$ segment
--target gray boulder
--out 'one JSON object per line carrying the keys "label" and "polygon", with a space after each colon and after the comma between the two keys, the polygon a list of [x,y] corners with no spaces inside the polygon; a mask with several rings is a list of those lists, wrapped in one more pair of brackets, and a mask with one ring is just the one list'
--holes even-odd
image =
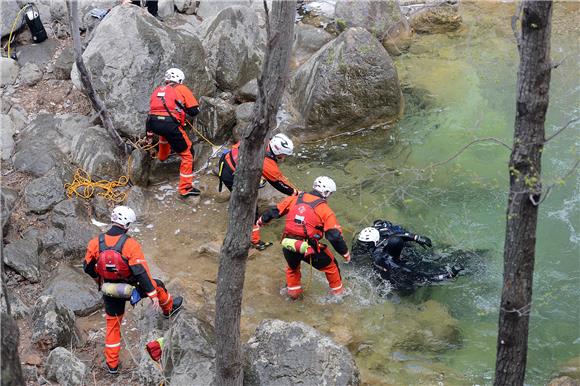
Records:
{"label": "gray boulder", "polygon": [[244,385],[265,385],[272,386],[293,385],[297,383],[317,385],[323,384],[332,385],[360,385],[359,371],[349,351],[329,338],[321,334],[311,327],[301,322],[286,322],[279,320],[265,320],[260,323],[255,333],[244,347],[245,356],[244,373]]}
{"label": "gray boulder", "polygon": [[211,139],[222,140],[230,136],[231,134],[231,129],[236,125],[236,114],[234,106],[219,98],[202,97],[200,100],[200,112],[197,117],[197,123],[199,128],[202,129],[204,135]]}
{"label": "gray boulder", "polygon": [[[101,96],[112,115],[115,126],[123,133],[131,137],[144,134],[144,123],[149,107],[149,100],[152,90],[162,82],[165,71],[171,67],[177,67],[183,70],[186,76],[185,82],[194,92],[198,96],[210,94],[214,91],[214,87],[206,70],[205,55],[201,42],[196,38],[170,28],[147,13],[134,6],[119,6],[113,8],[95,29],[93,37],[83,54],[83,58],[92,77],[95,89]],[[72,70],[71,78],[77,87],[81,87],[76,66]]]}
{"label": "gray boulder", "polygon": [[10,58],[0,57],[0,86],[10,85],[14,83],[18,77],[19,71],[19,67],[16,61]]}
{"label": "gray boulder", "polygon": [[[408,23],[401,12],[398,2],[387,0],[378,1],[374,0],[337,0],[335,10],[336,22],[339,28],[343,30],[348,28],[357,27],[361,27],[372,33],[387,49],[394,47],[403,50],[409,47],[411,32]],[[401,52],[392,52],[389,49],[389,53],[396,54]]]}
{"label": "gray boulder", "polygon": [[148,212],[148,203],[146,199],[145,192],[141,187],[137,186],[133,186],[127,195],[126,205],[134,210],[138,220],[143,221],[144,217]]}
{"label": "gray boulder", "polygon": [[11,119],[14,126],[15,131],[20,131],[26,126],[27,120],[27,112],[20,106],[11,106],[13,107],[9,110],[8,114]]}
{"label": "gray boulder", "polygon": [[253,102],[247,102],[249,103],[244,103],[236,106],[235,115],[236,120],[238,123],[242,122],[247,123],[251,122],[254,116],[254,111],[255,103]]}
{"label": "gray boulder", "polygon": [[182,311],[166,334],[162,358],[165,377],[170,380],[171,384],[180,385],[211,385],[215,374],[214,362],[215,358],[215,350],[214,345],[215,337],[213,329],[209,324],[198,319],[191,313]]}
{"label": "gray boulder", "polygon": [[62,385],[72,386],[83,385],[85,384],[84,380],[86,371],[86,367],[84,363],[79,360],[75,355],[63,347],[58,347],[51,351],[46,361],[45,368],[46,377],[50,380],[55,381]]}
{"label": "gray boulder", "polygon": [[41,80],[43,75],[41,70],[36,64],[32,63],[26,63],[22,68],[20,72],[21,79],[23,84],[27,86],[33,86]]}
{"label": "gray boulder", "polygon": [[51,296],[41,296],[34,306],[32,314],[32,333],[31,342],[39,349],[48,351],[60,346],[76,345],[78,342],[78,337],[75,322],[75,317],[73,312],[64,306],[57,304],[56,300]]}
{"label": "gray boulder", "polygon": [[[87,16],[91,9],[96,8],[107,9],[119,4],[119,2],[114,0],[86,0],[80,1],[78,7],[80,23],[79,28],[84,31],[93,23],[98,20]],[[51,18],[64,26],[68,29],[69,24],[68,11],[66,0],[51,0],[50,11]]]}
{"label": "gray boulder", "polygon": [[87,209],[80,199],[68,199],[60,203],[54,207],[52,219],[52,224],[64,232],[63,242],[58,247],[62,249],[65,259],[69,261],[78,261],[83,258],[88,243],[100,230],[88,222],[90,218]]}
{"label": "gray boulder", "polygon": [[259,76],[261,71],[261,64],[264,56],[266,37],[258,16],[253,9],[240,6],[233,6],[225,9],[219,13],[207,28],[203,41],[203,45],[207,53],[209,68],[220,89],[233,91]]}
{"label": "gray boulder", "polygon": [[25,317],[29,314],[29,309],[23,302],[19,296],[14,289],[10,289],[6,294],[2,293],[2,299],[0,303],[0,309],[2,313],[8,313],[8,308],[6,302],[6,297],[8,301],[10,306],[10,315],[15,319],[21,319]]}
{"label": "gray boulder", "polygon": [[252,79],[239,89],[236,91],[235,95],[237,100],[242,103],[247,102],[255,102],[257,98],[258,90],[257,79]]}
{"label": "gray boulder", "polygon": [[151,165],[152,160],[150,156],[147,151],[142,150],[138,149],[134,149],[131,155],[131,162],[129,170],[127,174],[130,180],[134,185],[141,186],[147,186],[149,180],[149,176]]}
{"label": "gray boulder", "polygon": [[15,144],[13,137],[15,134],[15,130],[13,122],[9,115],[5,114],[0,114],[0,138],[1,142],[0,146],[1,156],[2,161],[9,160],[13,152]]}
{"label": "gray boulder", "polygon": [[301,115],[304,121],[304,127],[308,130],[364,127],[377,123],[392,120],[400,116],[403,108],[402,94],[396,69],[390,56],[377,40],[367,31],[361,28],[353,28],[345,32],[321,49],[298,69],[291,83],[291,92],[295,108]]}
{"label": "gray boulder", "polygon": [[323,29],[311,25],[299,23],[295,27],[295,38],[294,36],[292,64],[295,69],[301,65],[327,43],[335,37]]}
{"label": "gray boulder", "polygon": [[13,23],[20,9],[19,3],[15,0],[5,0],[0,2],[0,34],[2,38],[9,35],[11,31]]}
{"label": "gray boulder", "polygon": [[111,210],[109,208],[107,199],[102,196],[94,196],[91,201],[92,209],[92,215],[97,221],[108,223],[110,219]]}
{"label": "gray boulder", "polygon": [[248,7],[252,5],[252,0],[227,0],[221,1],[203,0],[199,2],[198,7],[196,11],[197,16],[198,16],[205,20],[214,17],[222,11],[227,8],[235,6]]}
{"label": "gray boulder", "polygon": [[3,187],[0,190],[0,195],[1,217],[1,223],[3,232],[6,225],[7,225],[12,211],[14,209],[16,202],[18,198],[18,191]]}
{"label": "gray boulder", "polygon": [[29,44],[18,47],[16,51],[16,55],[18,62],[24,72],[24,68],[29,64],[35,64],[39,70],[46,68],[47,64],[51,62],[55,54],[59,44],[57,40],[53,39],[48,39],[43,42],[36,44]]}
{"label": "gray boulder", "polygon": [[3,254],[3,262],[29,281],[34,283],[40,281],[39,262],[39,244],[37,239],[19,239],[5,246]]}
{"label": "gray boulder", "polygon": [[29,211],[41,214],[53,208],[58,203],[66,198],[65,193],[63,180],[56,168],[55,168],[45,175],[45,176],[34,179],[25,187],[24,194],[25,201]]}
{"label": "gray boulder", "polygon": [[117,179],[122,173],[121,159],[118,148],[111,137],[104,128],[97,126],[93,126],[77,133],[73,138],[71,145],[71,155],[72,161],[76,163],[92,176],[104,179]]}
{"label": "gray boulder", "polygon": [[93,280],[86,274],[77,269],[61,264],[55,272],[53,272],[51,277],[46,285],[42,295],[49,295],[54,297],[58,304],[63,305],[74,312],[78,316],[85,316],[100,308],[103,303],[102,296]]}
{"label": "gray boulder", "polygon": [[58,79],[62,80],[66,80],[70,79],[70,75],[73,67],[74,61],[74,56],[73,51],[71,46],[66,46],[60,53],[57,57],[54,64],[53,71],[54,76]]}

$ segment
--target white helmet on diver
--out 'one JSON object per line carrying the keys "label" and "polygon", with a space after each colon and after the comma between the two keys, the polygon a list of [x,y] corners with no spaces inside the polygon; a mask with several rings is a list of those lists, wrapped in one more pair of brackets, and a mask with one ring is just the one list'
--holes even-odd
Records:
{"label": "white helmet on diver", "polygon": [[293,155],[294,146],[292,140],[285,134],[280,133],[273,136],[269,143],[270,147],[273,154],[277,156],[280,155]]}
{"label": "white helmet on diver", "polygon": [[130,224],[136,221],[136,216],[134,211],[130,208],[126,206],[118,206],[113,209],[111,216],[111,222],[124,228],[124,229],[128,229]]}
{"label": "white helmet on diver", "polygon": [[336,191],[336,185],[334,181],[330,177],[324,176],[320,176],[315,179],[313,186],[313,190],[316,191],[322,195],[322,197],[327,198],[334,192]]}
{"label": "white helmet on diver", "polygon": [[177,68],[171,68],[167,70],[165,74],[164,79],[166,82],[173,82],[181,84],[184,81],[185,77],[183,71]]}
{"label": "white helmet on diver", "polygon": [[380,239],[380,234],[378,230],[376,228],[372,227],[367,227],[362,230],[361,231],[358,236],[358,240],[362,242],[372,242],[376,246],[378,242]]}

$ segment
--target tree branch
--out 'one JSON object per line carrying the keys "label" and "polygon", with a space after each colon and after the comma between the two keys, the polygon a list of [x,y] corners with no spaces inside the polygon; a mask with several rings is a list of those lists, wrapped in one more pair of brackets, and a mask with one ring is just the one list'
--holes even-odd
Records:
{"label": "tree branch", "polygon": [[511,147],[501,140],[497,138],[493,137],[487,137],[483,138],[479,138],[474,140],[462,147],[459,151],[449,158],[443,161],[432,164],[427,167],[432,168],[440,166],[453,160],[463,153],[469,147],[476,143],[482,142],[489,141],[495,142],[502,145],[511,151],[512,149]]}
{"label": "tree branch", "polygon": [[98,113],[105,128],[114,141],[118,148],[126,155],[131,153],[131,146],[125,143],[115,128],[111,117],[103,101],[96,91],[93,85],[88,71],[84,63],[82,56],[82,48],[79,29],[78,0],[68,0],[69,19],[71,30],[71,35],[73,39],[73,45],[75,61],[83,87],[84,92],[90,100],[93,108]]}
{"label": "tree branch", "polygon": [[544,144],[548,142],[558,135],[563,131],[568,128],[571,124],[576,122],[580,120],[580,118],[577,117],[569,121],[566,125],[559,129],[554,133],[544,140]]}

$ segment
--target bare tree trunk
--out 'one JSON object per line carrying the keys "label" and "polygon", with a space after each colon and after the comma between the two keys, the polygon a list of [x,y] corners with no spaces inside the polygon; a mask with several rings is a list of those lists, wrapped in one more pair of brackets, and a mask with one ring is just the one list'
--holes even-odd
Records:
{"label": "bare tree trunk", "polygon": [[82,56],[82,48],[79,29],[78,0],[68,0],[69,18],[71,29],[71,35],[73,39],[73,45],[75,61],[84,90],[90,100],[94,110],[98,113],[105,128],[121,151],[127,156],[130,151],[129,145],[124,142],[115,128],[111,117],[104,103],[93,87],[90,75],[84,63]]}
{"label": "bare tree trunk", "polygon": [[495,385],[517,386],[524,384],[526,365],[529,319],[531,307],[538,207],[541,191],[541,158],[545,137],[544,123],[549,100],[549,89],[552,65],[550,59],[550,45],[552,1],[524,0],[522,4],[521,34],[517,36],[520,61],[517,83],[517,101],[513,148],[509,165],[510,185],[507,213],[506,235],[504,249],[504,279],[499,318],[495,380]]}
{"label": "bare tree trunk", "polygon": [[230,201],[228,229],[221,249],[216,298],[216,371],[215,384],[220,385],[243,385],[243,366],[240,337],[240,323],[242,299],[246,265],[250,240],[250,234],[254,220],[257,193],[265,151],[265,141],[268,137],[287,81],[293,36],[295,11],[295,1],[275,1],[270,16],[264,0],[267,18],[268,41],[261,76],[258,82],[259,90],[253,121],[241,139],[239,160],[236,170],[236,176]]}

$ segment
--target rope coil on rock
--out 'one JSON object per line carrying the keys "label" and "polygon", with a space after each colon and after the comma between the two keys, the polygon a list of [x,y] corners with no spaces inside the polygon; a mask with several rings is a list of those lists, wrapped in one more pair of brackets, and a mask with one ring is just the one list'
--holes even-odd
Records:
{"label": "rope coil on rock", "polygon": [[[116,190],[118,188],[127,186],[129,182],[129,178],[124,175],[120,176],[118,180],[114,181],[103,180],[93,181],[89,173],[80,168],[76,170],[71,183],[66,183],[64,186],[66,193],[69,198],[76,197],[80,197],[84,199],[89,199],[96,193],[96,195],[101,196],[108,200],[117,203],[125,202],[128,193]],[[103,191],[99,191],[95,191],[99,189]]]}

